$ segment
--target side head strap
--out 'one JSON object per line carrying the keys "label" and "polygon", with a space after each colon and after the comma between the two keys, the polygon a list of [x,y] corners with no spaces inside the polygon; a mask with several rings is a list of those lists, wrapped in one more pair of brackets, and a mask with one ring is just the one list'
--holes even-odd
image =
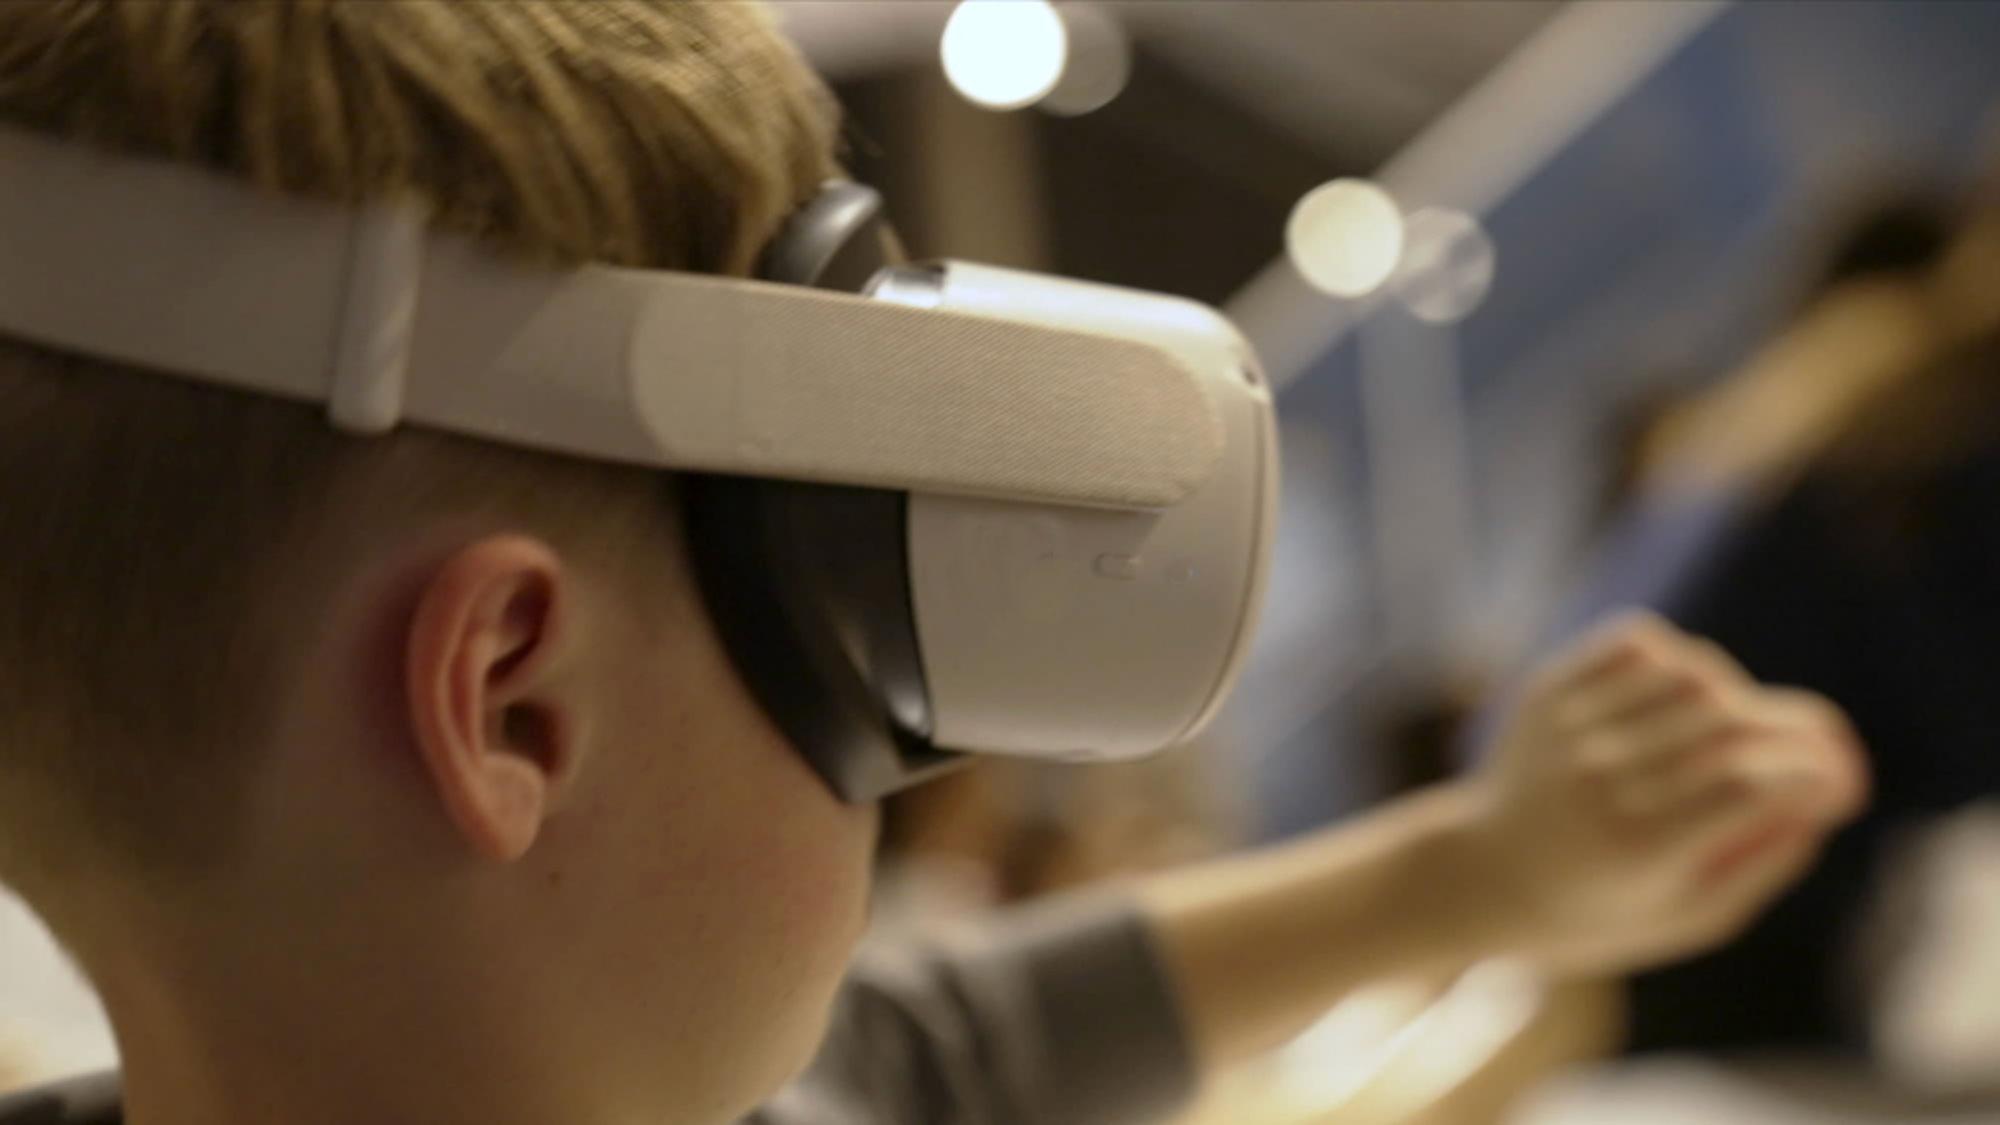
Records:
{"label": "side head strap", "polygon": [[831,291],[704,275],[591,266],[556,271],[519,264],[463,237],[431,231],[416,210],[359,210],[269,194],[189,165],[115,155],[0,127],[0,334],[237,389],[325,404],[335,425],[367,434],[406,422],[521,446],[665,468],[1092,506],[1158,508],[1181,502],[1207,479],[1224,452],[1221,419],[1197,375],[1170,351],[1142,340],[929,309]]}

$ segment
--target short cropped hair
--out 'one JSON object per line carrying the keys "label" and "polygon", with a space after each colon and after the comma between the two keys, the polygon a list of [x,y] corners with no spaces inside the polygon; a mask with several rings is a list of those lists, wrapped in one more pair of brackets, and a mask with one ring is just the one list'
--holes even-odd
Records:
{"label": "short cropped hair", "polygon": [[[354,204],[383,199],[421,203],[437,228],[467,233],[532,259],[745,274],[784,217],[835,172],[837,118],[827,93],[757,5],[735,2],[593,2],[8,0],[0,5],[0,121],[85,144],[206,165],[275,192]],[[365,440],[333,432],[319,409],[212,388],[0,337],[0,876],[47,911],[76,880],[203,872],[227,856],[255,746],[271,728],[289,657],[325,606],[310,544],[334,522],[353,523],[382,503],[503,514],[562,535],[605,505],[579,499],[654,496],[657,476],[416,431]]]}

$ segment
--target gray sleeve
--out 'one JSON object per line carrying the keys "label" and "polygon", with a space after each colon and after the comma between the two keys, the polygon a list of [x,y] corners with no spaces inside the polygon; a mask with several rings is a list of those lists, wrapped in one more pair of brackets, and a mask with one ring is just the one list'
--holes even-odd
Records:
{"label": "gray sleeve", "polygon": [[1183,1104],[1196,1084],[1190,1045],[1148,927],[1135,909],[1121,901],[1095,898],[1057,904],[1006,918],[973,942],[920,949],[880,948],[865,951],[849,980],[820,1055],[805,1074],[745,1125],[1120,1125],[1158,1120]]}

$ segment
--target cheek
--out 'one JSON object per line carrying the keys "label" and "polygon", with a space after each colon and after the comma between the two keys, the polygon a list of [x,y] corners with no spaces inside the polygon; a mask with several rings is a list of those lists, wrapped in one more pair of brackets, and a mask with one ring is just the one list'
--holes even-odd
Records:
{"label": "cheek", "polygon": [[[620,749],[638,762],[612,798],[643,822],[635,826],[649,838],[641,853],[651,859],[634,890],[668,916],[691,911],[716,947],[702,952],[720,962],[740,960],[778,972],[808,991],[822,978],[838,977],[865,923],[877,817],[875,809],[841,804],[762,714],[718,653],[680,676],[682,705],[654,697],[644,705],[652,710]],[[688,920],[670,916],[656,921],[678,929]]]}
{"label": "cheek", "polygon": [[843,962],[864,925],[878,817],[876,808],[842,804],[764,715],[723,655],[712,636],[687,678],[698,690],[699,707],[682,726],[687,741],[668,752],[685,761],[689,776],[700,780],[681,800],[700,803],[691,813],[704,827],[705,847],[718,870],[728,873],[723,893],[737,901],[749,929],[751,918],[761,937],[800,949],[836,947]]}
{"label": "cheek", "polygon": [[865,925],[876,816],[873,810],[840,805],[783,743],[749,736],[738,742],[711,744],[711,752],[737,767],[688,800],[701,802],[683,828],[700,827],[687,862],[665,865],[651,874],[642,896],[654,904],[651,922],[676,932],[694,972],[677,983],[677,1018],[699,1011],[707,1040],[701,1049],[718,1051],[711,1068],[744,1067],[744,1088],[767,1092],[796,1074],[815,1053],[839,985]]}
{"label": "cheek", "polygon": [[843,961],[865,924],[877,820],[875,808],[842,805],[794,751],[771,733],[745,732],[750,735],[724,752],[738,756],[744,768],[731,785],[733,799],[715,805],[730,823],[717,825],[711,839],[716,842],[718,867],[730,871],[726,892],[739,901],[747,922],[753,918],[761,939],[800,951],[829,950]]}
{"label": "cheek", "polygon": [[626,880],[624,891],[645,916],[632,919],[633,940],[660,939],[716,971],[718,989],[737,967],[764,978],[761,984],[796,996],[831,990],[865,924],[876,811],[841,804],[756,706],[699,611],[684,607],[626,635],[620,658],[601,669],[613,698],[596,737],[604,756],[592,794],[628,855],[601,857]]}
{"label": "cheek", "polygon": [[604,779],[556,841],[566,871],[547,897],[562,928],[565,999],[615,1072],[660,1085],[661,1097],[713,1099],[733,1118],[791,1078],[812,1057],[865,919],[875,830],[875,810],[840,805],[784,743],[760,732],[761,715],[672,733],[662,726],[639,732],[620,749],[638,764]]}

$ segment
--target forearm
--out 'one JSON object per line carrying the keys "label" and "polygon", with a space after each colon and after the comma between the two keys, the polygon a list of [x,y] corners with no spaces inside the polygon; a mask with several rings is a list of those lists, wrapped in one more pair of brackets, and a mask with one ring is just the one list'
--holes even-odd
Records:
{"label": "forearm", "polygon": [[1451,973],[1507,945],[1501,892],[1477,872],[1477,849],[1469,838],[1474,794],[1469,788],[1443,786],[1406,799],[1356,821],[1275,849],[1158,876],[1138,888],[1201,1059],[1211,1067],[1270,1048],[1302,1030],[1346,994],[1368,983],[1389,978]]}
{"label": "forearm", "polygon": [[1725,942],[1809,866],[1824,835],[1858,810],[1867,789],[1858,742],[1845,718],[1824,699],[1759,687],[1721,653],[1652,618],[1613,622],[1537,672],[1478,776],[1389,805],[1353,823],[1281,848],[1164,876],[1139,887],[1163,962],[1200,1060],[1212,1066],[1277,1045],[1360,984],[1390,978],[1449,974],[1496,953],[1526,953],[1561,971],[1609,974],[1675,959]]}

